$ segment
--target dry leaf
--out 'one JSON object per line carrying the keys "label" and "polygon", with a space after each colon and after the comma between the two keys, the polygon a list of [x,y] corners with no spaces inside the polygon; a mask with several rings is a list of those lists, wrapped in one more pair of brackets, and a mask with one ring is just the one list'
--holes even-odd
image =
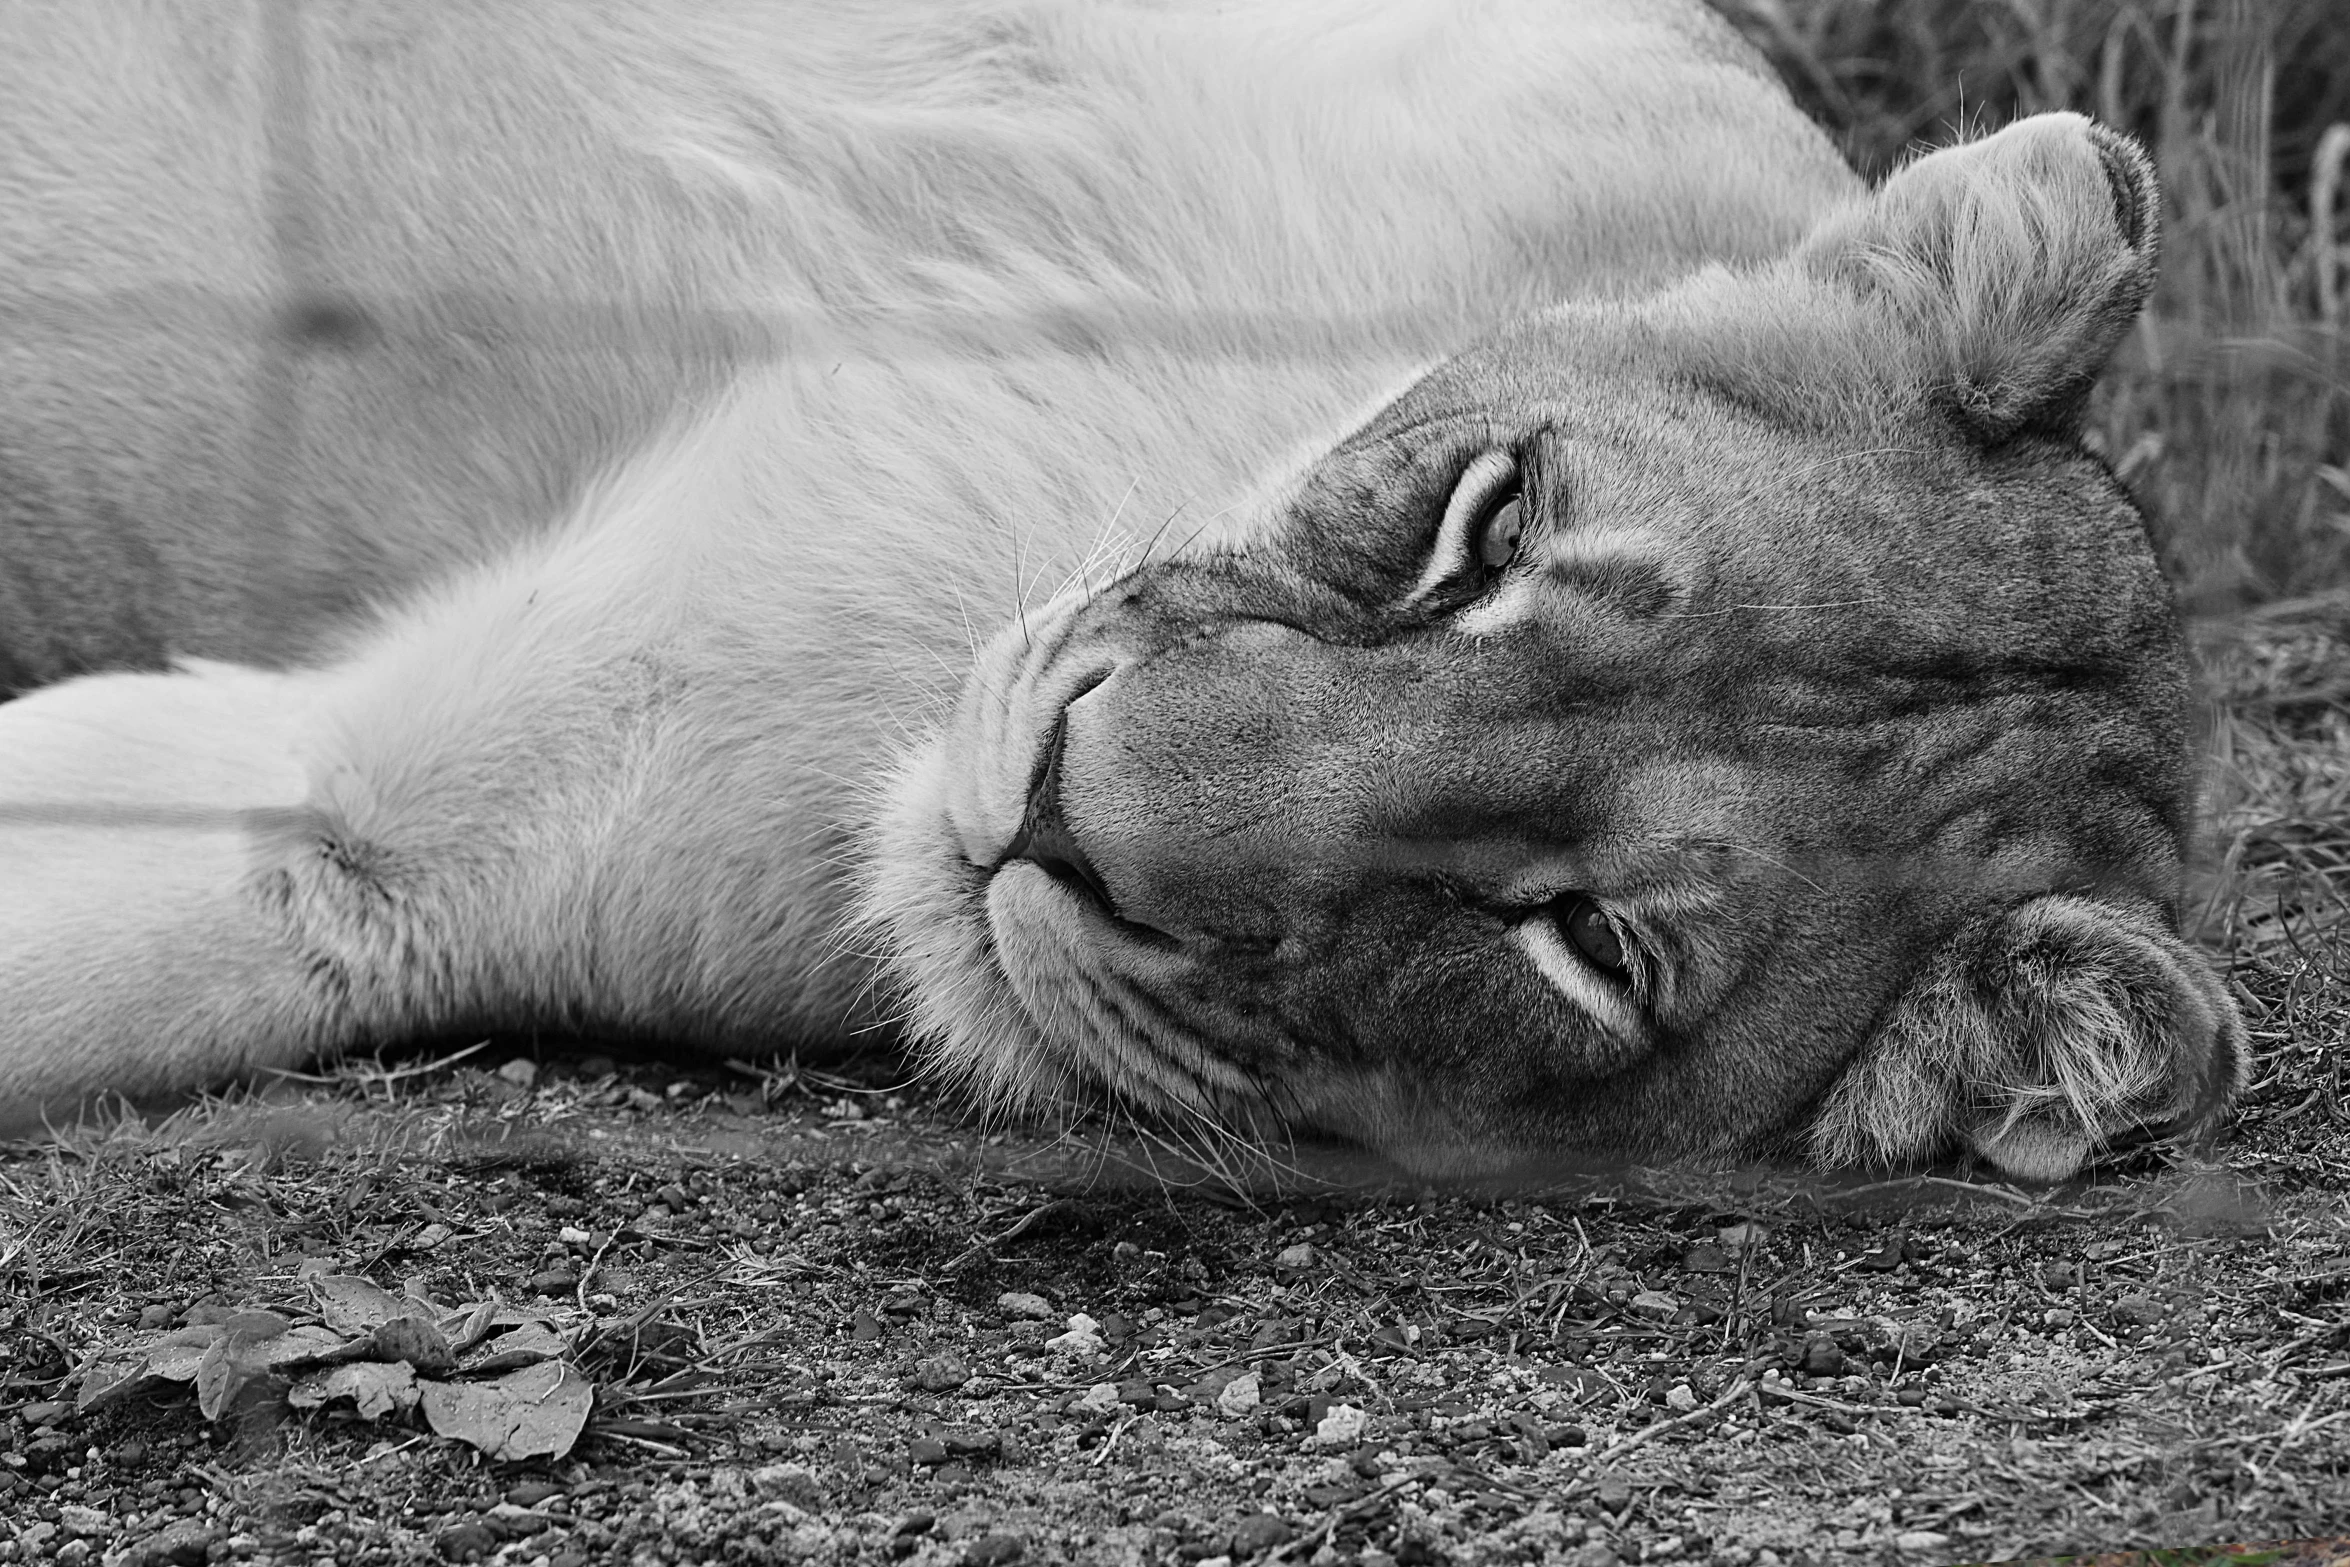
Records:
{"label": "dry leaf", "polygon": [[219,1421],[252,1377],[254,1372],[239,1357],[240,1341],[224,1333],[209,1346],[199,1361],[194,1379],[200,1411],[208,1421]]}
{"label": "dry leaf", "polygon": [[395,1319],[429,1314],[430,1308],[409,1297],[393,1295],[359,1276],[328,1275],[311,1278],[308,1283],[320,1316],[327,1326],[350,1336],[364,1335]]}
{"label": "dry leaf", "polygon": [[436,1433],[468,1442],[493,1460],[509,1461],[535,1457],[559,1457],[569,1452],[585,1424],[593,1402],[593,1386],[569,1366],[556,1361],[543,1361],[484,1384],[418,1383],[426,1419]]}
{"label": "dry leaf", "polygon": [[470,1374],[488,1374],[563,1356],[570,1347],[567,1337],[542,1322],[527,1322],[499,1335],[484,1345],[476,1356],[469,1359],[464,1369]]}
{"label": "dry leaf", "polygon": [[140,1357],[102,1356],[85,1364],[76,1399],[77,1411],[85,1412],[116,1400],[150,1384],[154,1380],[146,1360]]}
{"label": "dry leaf", "polygon": [[193,1371],[200,1413],[208,1420],[219,1421],[257,1380],[336,1351],[345,1345],[342,1336],[319,1326],[291,1327],[286,1318],[269,1311],[240,1312],[218,1325],[218,1335],[204,1349]]}
{"label": "dry leaf", "polygon": [[424,1373],[438,1373],[454,1368],[456,1358],[448,1341],[431,1321],[416,1316],[400,1316],[376,1326],[365,1342],[365,1358],[383,1361],[405,1361]]}
{"label": "dry leaf", "polygon": [[341,1335],[318,1325],[304,1325],[291,1328],[273,1336],[249,1340],[245,1355],[258,1369],[275,1370],[325,1358],[341,1350],[346,1342]]}
{"label": "dry leaf", "polygon": [[146,1366],[156,1376],[179,1382],[192,1381],[201,1357],[224,1333],[225,1329],[216,1323],[183,1328],[166,1335],[149,1346],[146,1352]]}
{"label": "dry leaf", "polygon": [[374,1420],[415,1407],[421,1394],[414,1368],[406,1363],[363,1362],[336,1366],[304,1376],[288,1390],[288,1402],[297,1408],[315,1408],[338,1399],[350,1398],[363,1418]]}
{"label": "dry leaf", "polygon": [[450,1337],[452,1350],[462,1353],[472,1348],[494,1331],[500,1304],[494,1296],[475,1304],[459,1324],[457,1314],[453,1314],[442,1324],[443,1332]]}

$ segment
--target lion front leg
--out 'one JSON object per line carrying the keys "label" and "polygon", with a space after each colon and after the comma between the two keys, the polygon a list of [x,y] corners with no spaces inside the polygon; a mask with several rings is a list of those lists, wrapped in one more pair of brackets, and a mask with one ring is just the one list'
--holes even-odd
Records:
{"label": "lion front leg", "polygon": [[139,1094],[216,1082],[259,1067],[294,1064],[346,1037],[354,1017],[347,992],[291,939],[283,915],[283,890],[310,781],[302,756],[312,677],[198,664],[171,674],[104,674],[45,689],[0,707],[0,1121],[56,1112],[94,1090]]}

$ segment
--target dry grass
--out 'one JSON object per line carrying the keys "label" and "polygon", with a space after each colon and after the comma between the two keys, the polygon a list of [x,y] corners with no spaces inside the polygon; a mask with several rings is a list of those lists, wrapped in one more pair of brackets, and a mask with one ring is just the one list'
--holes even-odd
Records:
{"label": "dry grass", "polygon": [[2155,152],[2169,201],[2162,288],[2145,322],[2123,349],[2092,416],[2092,437],[2146,504],[2189,608],[2208,614],[2350,583],[2350,195],[2350,6],[2320,0],[1713,0],[1777,65],[1795,92],[1863,171],[1880,176],[1910,151],[2044,110],[2075,108],[2132,131]]}

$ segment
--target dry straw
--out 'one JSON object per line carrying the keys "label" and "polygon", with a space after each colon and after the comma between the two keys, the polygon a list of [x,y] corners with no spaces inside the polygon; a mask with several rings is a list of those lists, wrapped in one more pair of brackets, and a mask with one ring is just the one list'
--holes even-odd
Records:
{"label": "dry straw", "polygon": [[2349,296],[2350,8],[2337,0],[1714,0],[1720,10],[1768,53],[1799,96],[1866,173],[1881,174],[1911,151],[2051,108],[2087,111],[2136,134],[2155,154],[2168,196],[2163,289],[2107,380],[2091,435],[2145,502],[2191,608],[2219,611],[2350,583],[2350,353],[2344,349]]}

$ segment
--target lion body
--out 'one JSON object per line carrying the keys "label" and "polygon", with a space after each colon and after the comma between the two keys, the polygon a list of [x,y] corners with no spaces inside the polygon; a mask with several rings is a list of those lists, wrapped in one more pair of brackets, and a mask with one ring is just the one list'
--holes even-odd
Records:
{"label": "lion body", "polygon": [[[310,6],[281,38],[266,7],[57,5],[19,16],[0,68],[0,305],[13,325],[0,339],[0,687],[193,656],[279,665],[315,657],[357,621],[555,524],[595,477],[640,452],[758,363],[890,365],[910,400],[962,421],[1000,418],[972,388],[927,379],[940,331],[1081,366],[1088,319],[1158,338],[1159,362],[1126,373],[1183,394],[1186,358],[1304,356],[1361,402],[1390,374],[1359,375],[1365,328],[1403,331],[1420,354],[1569,291],[1645,286],[1701,260],[1773,253],[1852,182],[1821,141],[1694,7],[1496,5],[1473,20],[1434,5],[1286,7],[1275,13],[1064,4],[695,6]],[[1108,516],[1066,506],[1021,520],[1042,560]],[[1268,397],[1226,425],[1301,440],[1317,426]],[[1179,460],[1225,485],[1247,471],[1187,450]],[[803,464],[819,482],[847,464],[812,453]]]}
{"label": "lion body", "polygon": [[[830,1044],[876,1020],[876,941],[974,1077],[1039,1077],[1020,1042],[1058,1005],[996,978],[962,910],[982,817],[1002,844],[1035,777],[1034,737],[989,717],[1006,661],[1053,641],[1149,559],[1241,559],[1296,509],[1324,452],[1442,353],[1561,300],[1600,308],[1769,261],[1861,201],[1859,184],[1750,56],[1701,8],[1648,0],[1252,8],[1051,4],[713,6],[615,4],[265,9],[54,7],[0,63],[0,308],[30,325],[0,341],[0,682],[32,693],[0,709],[0,1098],[24,1109],[103,1089],[145,1093],[453,1027],[571,1025],[733,1050]],[[1706,1082],[1769,1110],[1686,1123],[1639,1113],[1580,1145],[1725,1146],[1821,1097],[1862,1018],[1793,1067],[1763,1052]],[[1347,1083],[1306,1093],[1320,1121],[1408,1151],[1409,1097]],[[1768,405],[1769,333],[1722,320],[1706,386]],[[1880,994],[1920,955],[1890,947],[1855,960]],[[1729,443],[1685,460],[1739,462],[1740,425],[1699,421]],[[1071,787],[1100,792],[1100,762],[1073,748]],[[1470,1164],[1452,1111],[1438,1164]],[[2024,482],[2089,483],[2053,457]],[[1572,976],[1566,990],[1603,1014],[1620,1003]],[[872,926],[851,932],[857,858]],[[1624,418],[1681,420],[1628,394]],[[1336,1069],[1284,1057],[1301,1085]],[[1835,1010],[1825,981],[1792,1004]]]}

